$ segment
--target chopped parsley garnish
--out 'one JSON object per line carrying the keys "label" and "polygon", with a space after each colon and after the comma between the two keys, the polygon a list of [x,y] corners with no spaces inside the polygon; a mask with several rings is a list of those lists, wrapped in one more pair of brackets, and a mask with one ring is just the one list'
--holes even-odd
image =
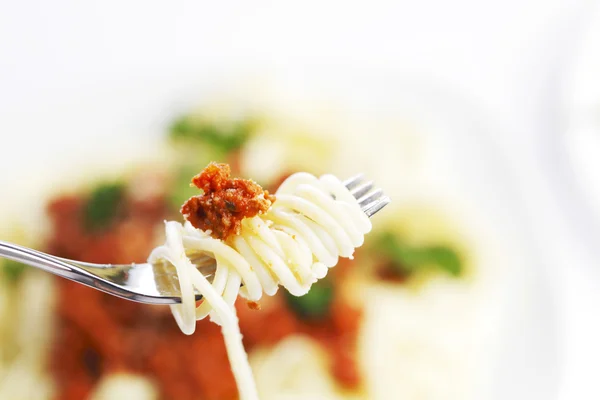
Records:
{"label": "chopped parsley garnish", "polygon": [[443,271],[455,277],[460,276],[463,271],[463,263],[458,253],[451,247],[444,245],[415,246],[405,243],[397,236],[389,232],[381,235],[375,243],[375,248],[385,257],[392,261],[391,265],[399,274],[406,275],[425,269],[430,269],[434,268],[438,270]]}
{"label": "chopped parsley garnish", "polygon": [[89,231],[97,231],[105,229],[111,225],[117,218],[123,202],[125,194],[125,185],[121,183],[105,183],[95,188],[91,193],[84,207],[83,212],[84,226]]}
{"label": "chopped parsley garnish", "polygon": [[17,282],[21,277],[25,270],[26,266],[16,261],[5,259],[0,266],[2,273],[6,278],[10,282]]}
{"label": "chopped parsley garnish", "polygon": [[203,143],[211,146],[214,150],[219,151],[226,155],[240,148],[246,143],[255,127],[254,121],[246,120],[228,123],[218,123],[187,116],[184,116],[177,119],[172,125],[170,129],[170,137],[175,140],[187,140],[191,142]]}
{"label": "chopped parsley garnish", "polygon": [[332,283],[327,279],[323,279],[315,283],[314,283],[308,293],[300,297],[294,296],[285,291],[284,297],[289,308],[302,319],[314,320],[326,317],[329,313],[333,299],[334,293],[334,289]]}

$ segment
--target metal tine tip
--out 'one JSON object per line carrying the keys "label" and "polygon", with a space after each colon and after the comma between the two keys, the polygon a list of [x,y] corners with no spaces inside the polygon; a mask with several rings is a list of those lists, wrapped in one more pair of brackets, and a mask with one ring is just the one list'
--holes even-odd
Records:
{"label": "metal tine tip", "polygon": [[381,202],[384,199],[379,198],[377,199],[372,201],[368,203],[366,203],[360,204],[361,209],[365,210],[365,211],[370,209],[372,208]]}
{"label": "metal tine tip", "polygon": [[390,198],[386,196],[384,196],[384,197],[378,200],[367,207],[363,208],[364,211],[367,216],[370,217],[372,216],[383,208],[388,204],[391,202]]}
{"label": "metal tine tip", "polygon": [[371,192],[358,199],[358,203],[362,206],[363,205],[368,204],[379,198],[383,195],[383,190],[380,188],[373,191]]}
{"label": "metal tine tip", "polygon": [[365,175],[361,173],[354,176],[344,181],[343,184],[350,190],[359,185],[362,180],[363,182],[364,176]]}

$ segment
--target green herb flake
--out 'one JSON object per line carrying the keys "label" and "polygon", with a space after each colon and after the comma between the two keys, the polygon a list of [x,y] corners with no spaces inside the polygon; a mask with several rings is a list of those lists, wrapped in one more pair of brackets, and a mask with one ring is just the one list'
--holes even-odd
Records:
{"label": "green herb flake", "polygon": [[5,260],[0,266],[2,269],[2,273],[6,279],[10,282],[14,283],[18,281],[24,273],[26,266],[18,262],[11,260]]}
{"label": "green herb flake", "polygon": [[117,218],[124,199],[125,191],[125,186],[121,183],[107,183],[97,186],[91,193],[83,209],[84,225],[88,231],[97,231],[105,229]]}
{"label": "green herb flake", "polygon": [[400,238],[393,234],[388,232],[380,236],[376,242],[375,248],[393,262],[393,266],[402,274],[411,273],[421,270],[435,268],[456,277],[460,276],[463,271],[463,266],[462,261],[458,253],[452,247],[441,245],[426,246],[420,247],[416,246],[412,246],[402,242]]}
{"label": "green herb flake", "polygon": [[437,266],[451,275],[457,277],[461,275],[462,269],[462,263],[456,251],[451,248],[443,246],[433,246],[422,249],[424,262],[435,265]]}
{"label": "green herb flake", "polygon": [[284,297],[287,304],[292,311],[301,318],[309,320],[321,319],[329,314],[334,294],[334,287],[328,279],[324,279],[313,284],[309,292],[301,297],[294,296],[285,291]]}
{"label": "green herb flake", "polygon": [[219,151],[226,155],[242,147],[249,138],[255,126],[254,122],[249,120],[221,124],[200,119],[185,116],[177,119],[172,125],[170,129],[170,137],[174,140],[186,140],[192,142],[203,143],[213,147],[214,150]]}

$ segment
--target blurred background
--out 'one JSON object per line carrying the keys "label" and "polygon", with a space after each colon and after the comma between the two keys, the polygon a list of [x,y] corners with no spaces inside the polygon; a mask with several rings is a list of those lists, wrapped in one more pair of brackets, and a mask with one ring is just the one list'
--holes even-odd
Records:
{"label": "blurred background", "polygon": [[[420,290],[359,274],[358,285],[368,298],[356,342],[362,371],[359,389],[320,383],[312,394],[328,398],[432,398],[598,398],[595,367],[600,351],[597,307],[600,303],[600,160],[600,11],[596,1],[570,0],[367,2],[256,2],[128,1],[78,2],[0,1],[0,135],[1,239],[103,261],[119,245],[112,241],[97,245],[98,235],[75,247],[70,219],[84,218],[77,207],[97,195],[103,206],[125,189],[129,203],[121,206],[123,237],[130,239],[141,223],[150,234],[138,240],[152,243],[155,226],[164,216],[174,216],[172,205],[189,194],[176,191],[211,158],[234,163],[237,172],[270,186],[287,173],[301,169],[344,176],[364,170],[392,195],[395,209],[373,221],[389,238],[390,224],[413,228],[393,233],[414,247],[446,245],[463,264],[464,276],[441,263],[441,275],[415,274]],[[64,321],[77,321],[72,288],[36,277],[13,286],[3,277],[1,398],[77,398],[100,393],[99,384],[112,371],[132,371],[106,356],[86,353],[90,332],[79,332]],[[154,369],[139,368],[134,372],[150,381],[108,382],[143,398],[171,398]],[[269,386],[269,364],[287,348],[262,346],[252,360],[264,398],[284,398]],[[62,342],[84,346],[73,361],[55,362]],[[379,268],[385,252],[365,249],[365,269]],[[155,220],[143,221],[126,210],[142,200]],[[125,314],[117,325],[151,324],[165,317],[159,312],[149,320],[131,322]],[[76,388],[60,383],[88,368],[88,373]],[[303,396],[293,384],[279,382],[280,394]],[[32,293],[42,293],[27,310],[17,299]],[[36,356],[19,357],[33,343],[41,343]],[[46,326],[53,334],[35,336],[35,326]],[[19,391],[43,381],[45,390]],[[199,360],[211,348],[197,343]],[[98,304],[82,307],[87,319]],[[127,246],[118,256],[139,255]],[[379,340],[393,347],[369,347]],[[367,356],[389,352],[389,359]],[[23,322],[23,312],[37,319]],[[42,307],[58,298],[55,308]]]}

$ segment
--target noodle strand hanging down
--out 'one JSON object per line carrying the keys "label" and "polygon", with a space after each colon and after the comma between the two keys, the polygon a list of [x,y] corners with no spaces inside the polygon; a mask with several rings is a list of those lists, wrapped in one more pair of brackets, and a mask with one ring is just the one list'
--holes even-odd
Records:
{"label": "noodle strand hanging down", "polygon": [[[335,176],[327,175],[318,178],[307,173],[298,173],[291,176],[282,183],[276,194],[277,200],[265,214],[243,219],[240,233],[224,241],[211,237],[209,233],[195,228],[187,221],[184,225],[173,221],[166,222],[166,243],[153,251],[148,259],[151,263],[166,260],[175,266],[181,287],[182,303],[170,307],[181,330],[186,334],[193,334],[197,320],[210,316],[211,320],[221,326],[231,365],[242,399],[258,399],[252,374],[243,345],[234,306],[238,294],[250,301],[259,301],[263,292],[270,296],[275,295],[280,284],[293,295],[302,296],[308,292],[312,284],[326,275],[328,269],[336,265],[339,257],[352,257],[355,248],[363,245],[364,235],[371,230],[371,223],[347,188]],[[186,256],[193,253],[207,253],[216,260],[217,268],[212,282],[208,281]],[[203,302],[196,308],[194,289],[203,295]]]}

